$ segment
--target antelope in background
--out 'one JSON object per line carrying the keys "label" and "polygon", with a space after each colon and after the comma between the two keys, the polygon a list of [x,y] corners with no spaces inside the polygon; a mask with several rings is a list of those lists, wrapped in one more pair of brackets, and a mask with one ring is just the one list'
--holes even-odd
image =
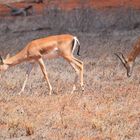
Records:
{"label": "antelope in background", "polygon": [[5,6],[11,9],[11,11],[10,11],[12,16],[16,16],[21,15],[28,16],[30,14],[30,10],[32,10],[31,14],[32,12],[33,14],[33,6],[31,5],[29,5],[23,8],[19,8],[13,7],[12,6],[8,4],[4,4]]}
{"label": "antelope in background", "polygon": [[26,77],[21,90],[19,93],[20,95],[23,91],[24,92],[25,87],[31,71],[34,65],[34,63],[38,63],[47,82],[49,87],[49,92],[50,96],[52,92],[52,87],[50,83],[46,69],[43,58],[53,58],[62,57],[69,62],[69,63],[73,68],[76,72],[77,74],[75,78],[73,87],[72,91],[73,93],[76,89],[76,83],[78,79],[78,75],[80,74],[80,78],[82,90],[84,90],[83,83],[83,62],[79,60],[73,56],[73,53],[77,45],[78,47],[77,55],[79,55],[80,48],[80,44],[77,38],[77,37],[67,34],[63,34],[65,35],[60,35],[52,36],[44,38],[34,40],[27,44],[28,45],[15,55],[11,57],[7,58],[3,60],[1,56],[0,57],[0,71],[4,71],[8,69],[9,67],[14,66],[23,62],[26,61],[30,62],[30,64],[26,73]]}
{"label": "antelope in background", "polygon": [[119,53],[115,53],[116,56],[120,59],[127,71],[127,75],[129,78],[132,74],[135,61],[136,57],[140,54],[140,38],[135,44],[130,52],[125,56],[120,52]]}

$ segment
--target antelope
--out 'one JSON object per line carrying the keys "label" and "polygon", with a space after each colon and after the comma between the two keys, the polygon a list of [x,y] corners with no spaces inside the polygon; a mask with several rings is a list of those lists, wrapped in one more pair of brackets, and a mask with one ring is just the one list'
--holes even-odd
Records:
{"label": "antelope", "polygon": [[32,5],[29,5],[23,8],[18,8],[12,7],[12,6],[8,4],[4,4],[5,6],[11,9],[11,15],[14,16],[22,15],[26,16],[29,15],[29,10],[31,9],[32,11],[33,7]]}
{"label": "antelope", "polygon": [[19,52],[15,55],[11,57],[8,57],[4,59],[0,56],[0,71],[5,71],[10,67],[14,66],[23,62],[28,61],[30,65],[29,65],[27,70],[26,73],[26,77],[24,81],[21,89],[19,93],[20,94],[24,91],[27,81],[35,63],[38,63],[44,76],[44,77],[48,84],[49,88],[49,95],[53,94],[52,93],[52,87],[50,83],[46,69],[44,62],[44,59],[49,59],[61,57],[65,59],[72,67],[75,70],[76,74],[74,81],[73,89],[72,90],[72,94],[76,89],[76,83],[78,79],[78,74],[80,77],[80,84],[83,92],[84,88],[83,83],[83,62],[74,57],[73,54],[76,47],[78,47],[77,55],[79,55],[80,47],[80,43],[76,36],[75,36],[68,34],[63,34],[61,35],[56,35],[38,39],[32,41],[28,43],[26,47],[24,48]]}
{"label": "antelope", "polygon": [[123,53],[119,52],[120,53],[115,53],[115,55],[119,58],[126,69],[127,73],[127,77],[130,77],[132,74],[135,61],[136,57],[140,54],[140,38],[134,45],[131,51],[125,56],[124,57]]}

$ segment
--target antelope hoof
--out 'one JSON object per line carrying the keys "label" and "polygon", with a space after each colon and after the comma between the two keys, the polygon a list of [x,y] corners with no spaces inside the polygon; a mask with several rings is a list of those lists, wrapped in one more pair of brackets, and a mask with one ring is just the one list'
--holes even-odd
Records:
{"label": "antelope hoof", "polygon": [[82,92],[84,92],[85,89],[83,84],[81,87],[82,88]]}
{"label": "antelope hoof", "polygon": [[71,93],[72,95],[76,90],[76,86],[74,85],[72,90]]}
{"label": "antelope hoof", "polygon": [[53,90],[51,86],[49,88],[49,95],[52,95]]}
{"label": "antelope hoof", "polygon": [[21,93],[25,92],[21,90],[18,94],[19,95],[21,95]]}
{"label": "antelope hoof", "polygon": [[53,90],[49,91],[49,95],[51,96],[52,95],[52,91]]}
{"label": "antelope hoof", "polygon": [[127,77],[131,77],[133,70],[134,63],[133,62],[129,62],[127,66]]}
{"label": "antelope hoof", "polygon": [[129,73],[127,73],[127,77],[131,77],[131,74]]}

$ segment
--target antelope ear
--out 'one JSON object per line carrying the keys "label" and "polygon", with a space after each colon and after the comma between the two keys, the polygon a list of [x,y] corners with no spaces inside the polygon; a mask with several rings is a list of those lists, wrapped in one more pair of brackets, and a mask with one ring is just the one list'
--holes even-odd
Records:
{"label": "antelope ear", "polygon": [[6,57],[6,59],[10,58],[10,54],[7,54]]}
{"label": "antelope ear", "polygon": [[3,59],[0,55],[0,65],[1,65],[5,64],[3,63]]}

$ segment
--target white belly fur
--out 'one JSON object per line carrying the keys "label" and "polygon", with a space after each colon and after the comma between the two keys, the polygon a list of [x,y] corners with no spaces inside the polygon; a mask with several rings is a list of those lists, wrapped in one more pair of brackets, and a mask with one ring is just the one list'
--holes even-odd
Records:
{"label": "white belly fur", "polygon": [[54,48],[53,50],[48,53],[44,55],[43,54],[43,58],[48,59],[56,58],[59,57],[59,53],[58,48]]}

